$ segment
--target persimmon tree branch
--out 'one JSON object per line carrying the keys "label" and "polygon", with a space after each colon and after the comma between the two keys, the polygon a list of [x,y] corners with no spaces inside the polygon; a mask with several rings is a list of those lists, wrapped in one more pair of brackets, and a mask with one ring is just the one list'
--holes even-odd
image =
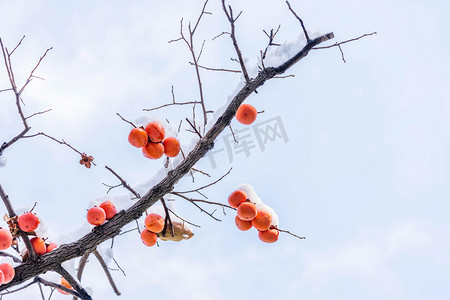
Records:
{"label": "persimmon tree branch", "polygon": [[127,210],[118,212],[112,219],[102,225],[94,227],[91,232],[82,237],[78,240],[68,244],[64,244],[52,251],[40,257],[25,262],[15,268],[17,274],[11,282],[0,286],[0,291],[4,290],[30,279],[38,275],[48,271],[57,269],[62,262],[84,255],[87,251],[92,251],[101,243],[118,235],[123,227],[129,223],[141,217],[146,210],[165,195],[173,190],[175,184],[210,150],[214,147],[214,142],[221,132],[229,125],[241,103],[251,95],[258,88],[275,76],[283,73],[308,54],[311,49],[319,44],[331,39],[334,37],[333,33],[328,33],[312,40],[308,43],[295,55],[280,66],[275,68],[271,67],[265,69],[259,72],[258,76],[249,82],[236,94],[222,115],[217,119],[215,123],[197,143],[193,149],[179,165],[172,170],[168,172],[167,176],[154,186],[143,196]]}
{"label": "persimmon tree branch", "polygon": [[91,300],[92,298],[87,292],[71,274],[64,268],[60,265],[58,265],[54,267],[54,271],[58,273],[69,282],[69,283],[78,293],[80,298],[84,300]]}
{"label": "persimmon tree branch", "polygon": [[105,273],[110,284],[113,290],[116,294],[118,296],[122,295],[121,294],[117,287],[107,266],[103,258],[98,251],[99,250],[95,250],[91,253],[96,257]]}

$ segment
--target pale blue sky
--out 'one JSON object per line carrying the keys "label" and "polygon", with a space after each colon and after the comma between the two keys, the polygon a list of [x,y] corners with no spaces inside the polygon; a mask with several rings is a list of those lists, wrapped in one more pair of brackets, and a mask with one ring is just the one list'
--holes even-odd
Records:
{"label": "pale blue sky", "polygon": [[[161,243],[159,248],[144,247],[136,234],[131,233],[115,240],[114,255],[128,276],[113,272],[123,299],[257,299],[444,299],[450,297],[449,218],[450,140],[448,136],[450,109],[449,68],[448,3],[444,1],[295,1],[291,2],[312,34],[334,31],[337,42],[377,30],[377,35],[343,46],[347,64],[343,63],[337,48],[312,52],[289,72],[297,77],[270,81],[247,101],[266,113],[258,116],[257,123],[280,116],[290,142],[278,140],[267,145],[265,152],[254,147],[249,158],[237,154],[231,164],[226,159],[214,170],[206,157],[197,166],[217,178],[233,166],[231,175],[208,191],[209,199],[225,202],[228,195],[239,184],[247,182],[253,185],[261,198],[277,211],[281,227],[308,238],[302,241],[283,234],[275,245],[265,245],[258,240],[256,232],[240,232],[235,228],[232,211],[216,223],[188,203],[177,200],[177,212],[201,226],[192,239],[178,243]],[[42,131],[65,140],[94,157],[99,166],[88,170],[78,165],[79,157],[67,149],[43,139],[21,141],[6,151],[7,165],[0,169],[0,182],[16,207],[28,207],[38,202],[36,210],[43,218],[52,238],[83,227],[87,205],[107,192],[102,182],[114,184],[115,180],[102,166],[109,165],[133,185],[147,181],[162,165],[162,161],[150,161],[126,143],[129,127],[114,114],[119,112],[130,119],[151,115],[141,110],[171,102],[170,86],[174,85],[177,101],[194,100],[198,98],[194,71],[188,63],[190,56],[182,42],[168,45],[167,41],[179,37],[179,19],[196,20],[203,1],[170,0],[165,2],[145,1],[114,2],[0,1],[0,36],[9,47],[27,35],[13,61],[17,76],[23,78],[46,48],[54,47],[36,74],[47,80],[32,82],[24,96],[27,114],[52,107],[51,113],[31,119],[32,130]],[[267,42],[262,30],[281,26],[277,42],[295,40],[301,32],[297,21],[288,11],[284,1],[257,1],[231,2],[235,11],[244,10],[237,24],[237,35],[250,68]],[[201,63],[211,67],[238,68],[229,58],[235,56],[229,38],[210,39],[229,28],[218,1],[211,0],[209,8],[213,15],[205,17],[199,28],[197,46],[207,39]],[[214,110],[222,106],[239,81],[239,75],[202,71],[207,107]],[[21,129],[12,94],[0,93],[0,142],[10,139]],[[95,299],[111,299],[115,297],[93,258],[82,281],[95,290]],[[176,122],[190,113],[189,108],[159,110],[158,116]],[[37,286],[5,299],[38,298]],[[9,87],[3,66],[0,70],[0,89]],[[178,190],[193,187],[188,179],[180,183]],[[225,148],[220,136],[215,149]],[[124,190],[115,190],[114,195],[126,194]],[[186,143],[193,136],[182,134]],[[53,299],[67,299],[58,293]],[[233,127],[244,128],[233,120]],[[199,185],[205,182],[197,175]]]}

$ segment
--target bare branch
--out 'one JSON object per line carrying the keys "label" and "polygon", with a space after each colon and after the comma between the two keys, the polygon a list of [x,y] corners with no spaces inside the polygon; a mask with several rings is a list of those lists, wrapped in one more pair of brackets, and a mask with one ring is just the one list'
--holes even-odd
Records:
{"label": "bare branch", "polygon": [[22,263],[22,260],[13,255],[3,251],[0,251],[0,256],[8,257],[12,258],[15,263]]}
{"label": "bare branch", "polygon": [[[199,208],[200,211],[208,215],[212,218],[217,221],[221,221],[221,220],[217,218],[213,215],[215,211],[214,211],[211,213],[205,210],[200,206],[196,203],[195,202],[197,201],[192,201],[195,199],[192,199],[181,194],[180,193],[172,192],[172,194],[173,194],[188,201],[198,208]],[[198,200],[200,199],[196,199],[194,200]]]}
{"label": "bare branch", "polygon": [[116,113],[116,115],[118,115],[123,121],[128,123],[134,127],[134,128],[138,127],[136,126],[131,122],[122,117],[119,113]]}
{"label": "bare branch", "polygon": [[[211,68],[199,65],[198,66],[198,67],[206,70],[215,71],[231,72],[234,73],[241,73],[241,71],[239,70],[223,69],[224,68],[217,69],[219,68]],[[188,62],[192,65],[194,65],[194,63],[190,62]]]}
{"label": "bare branch", "polygon": [[18,92],[18,96],[19,95],[21,94],[32,79],[34,77],[34,73],[35,71],[39,66],[42,61],[50,50],[54,49],[52,47],[48,49],[47,49],[43,55],[39,60],[35,67],[34,67],[25,83],[22,87]]}
{"label": "bare branch", "polygon": [[305,239],[305,237],[301,237],[286,230],[284,230],[277,228],[280,232],[286,233],[291,235],[299,239]]}
{"label": "bare branch", "polygon": [[220,177],[220,178],[213,182],[207,185],[200,187],[196,189],[180,192],[176,192],[179,194],[184,194],[188,193],[197,192],[200,190],[204,189],[213,185],[217,183],[223,179],[225,177],[231,173],[232,168],[230,168],[227,173],[226,173]]}
{"label": "bare branch", "polygon": [[52,110],[53,109],[49,109],[44,111],[34,113],[31,115],[27,117],[24,118],[27,119],[28,119],[36,115],[38,115],[46,113]]}
{"label": "bare branch", "polygon": [[290,3],[287,1],[286,0],[287,6],[288,4],[289,9],[299,21],[300,23],[306,38],[307,42],[309,43],[311,41],[309,37],[305,27],[303,21],[295,12],[291,7]]}
{"label": "bare branch", "polygon": [[356,41],[362,38],[376,34],[378,33],[376,32],[371,32],[373,33],[364,34],[356,38],[349,39],[342,42],[338,42],[332,45],[326,46],[316,47],[312,48],[313,50],[326,49],[334,47],[338,47],[340,51],[343,62],[346,63],[346,60],[345,60],[343,51],[340,45],[351,42]]}
{"label": "bare branch", "polygon": [[103,258],[98,251],[99,250],[95,250],[92,252],[99,262],[106,275],[111,286],[113,290],[116,294],[118,296],[122,295],[121,294],[117,287],[107,266]]}
{"label": "bare branch", "polygon": [[229,22],[231,27],[231,31],[230,36],[232,40],[241,68],[245,79],[248,84],[250,82],[250,78],[249,76],[243,59],[241,50],[239,48],[235,32],[235,22],[242,12],[235,18],[233,16],[233,11],[230,5],[229,8],[229,12],[226,7],[225,0],[222,0],[222,6],[225,13]]}
{"label": "bare branch", "polygon": [[193,129],[195,131],[189,131],[195,133],[200,137],[201,140],[202,136],[195,126],[187,117],[186,120]]}
{"label": "bare branch", "polygon": [[152,111],[166,107],[170,106],[179,105],[184,105],[193,104],[202,103],[198,101],[189,101],[187,102],[181,102],[175,103],[175,102],[167,104],[153,108],[147,109],[143,109],[143,111]]}
{"label": "bare branch", "polygon": [[70,273],[61,266],[59,265],[60,266],[56,266],[54,270],[58,273],[65,279],[69,282],[69,283],[79,294],[81,299],[92,300],[92,298],[86,291]]}
{"label": "bare branch", "polygon": [[113,170],[110,167],[106,166],[104,167],[120,180],[122,186],[127,189],[137,198],[141,198],[141,196],[121,177]]}
{"label": "bare branch", "polygon": [[165,223],[164,227],[162,231],[162,236],[165,236],[168,226],[171,230],[171,234],[173,238],[175,235],[173,225],[170,216],[169,211],[166,205],[164,198],[162,198],[160,199],[164,209],[165,213]]}
{"label": "bare branch", "polygon": [[185,219],[181,217],[174,212],[170,209],[168,209],[168,211],[178,218],[184,222],[188,223],[189,224],[198,228],[202,228],[200,226],[188,221]]}

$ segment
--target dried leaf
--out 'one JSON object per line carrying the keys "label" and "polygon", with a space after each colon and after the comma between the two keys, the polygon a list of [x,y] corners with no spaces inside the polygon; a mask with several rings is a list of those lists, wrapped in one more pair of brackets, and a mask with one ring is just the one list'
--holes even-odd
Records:
{"label": "dried leaf", "polygon": [[172,236],[171,231],[170,225],[168,226],[164,237],[162,233],[159,233],[158,236],[161,240],[166,241],[179,241],[187,239],[189,239],[195,235],[189,230],[190,229],[185,228],[184,224],[179,222],[173,222],[173,226],[174,236]]}

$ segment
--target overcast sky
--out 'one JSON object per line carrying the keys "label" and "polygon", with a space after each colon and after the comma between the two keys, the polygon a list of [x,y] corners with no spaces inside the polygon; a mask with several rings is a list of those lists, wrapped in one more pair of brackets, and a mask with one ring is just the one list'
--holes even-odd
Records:
{"label": "overcast sky", "polygon": [[[231,125],[253,145],[247,154],[231,147],[229,131],[225,130],[216,143],[214,156],[200,160],[196,167],[212,175],[211,179],[197,175],[195,185],[188,176],[176,186],[176,190],[190,189],[217,179],[233,167],[231,174],[218,184],[205,191],[209,199],[224,203],[234,188],[244,182],[253,185],[261,198],[277,212],[282,228],[306,237],[303,241],[282,233],[276,244],[264,244],[258,240],[256,231],[241,232],[235,228],[233,211],[223,216],[220,209],[214,214],[223,220],[217,223],[190,204],[176,199],[177,213],[202,227],[194,229],[194,238],[180,242],[160,242],[160,247],[146,248],[135,231],[114,240],[114,257],[125,272],[114,271],[113,275],[124,299],[335,299],[444,299],[450,297],[450,240],[450,212],[448,183],[450,178],[449,139],[450,112],[448,12],[450,8],[446,1],[292,1],[291,5],[303,19],[311,36],[333,31],[338,42],[376,31],[378,34],[344,45],[345,64],[338,49],[315,50],[288,72],[296,77],[270,80],[246,101],[265,113],[259,115],[254,126],[245,127],[234,120]],[[48,229],[46,236],[57,241],[71,241],[79,228],[86,228],[85,210],[108,191],[102,183],[115,184],[119,183],[103,166],[109,165],[133,186],[148,182],[163,165],[162,160],[150,161],[126,142],[130,127],[116,116],[117,111],[130,120],[146,117],[168,119],[176,129],[179,120],[191,115],[191,108],[167,108],[150,113],[141,110],[170,103],[172,84],[177,101],[199,100],[196,77],[188,50],[182,42],[167,43],[179,37],[180,19],[196,21],[203,1],[37,1],[0,1],[0,36],[9,50],[25,35],[25,39],[13,57],[16,79],[25,80],[33,66],[47,48],[53,47],[35,74],[46,79],[32,81],[23,96],[26,115],[51,108],[52,112],[29,119],[33,133],[43,131],[93,156],[97,165],[89,170],[79,165],[79,155],[69,149],[39,137],[20,141],[5,151],[6,165],[0,169],[0,182],[18,211],[28,209],[37,201],[36,210]],[[265,48],[268,40],[263,31],[282,26],[275,42],[295,41],[303,36],[298,22],[289,12],[283,0],[231,1],[235,12],[244,11],[237,23],[237,34],[242,52],[254,77],[260,50]],[[211,13],[200,22],[195,42],[197,52],[206,39],[200,63],[208,67],[238,69],[239,65],[229,59],[236,56],[229,37],[212,38],[230,29],[218,0],[211,0],[207,8]],[[207,109],[216,110],[223,106],[241,79],[239,74],[201,70]],[[0,93],[0,142],[8,140],[22,130],[12,93]],[[93,257],[88,265],[82,282],[93,289],[95,299],[114,299],[114,294]],[[284,133],[260,146],[255,127],[283,123]],[[5,299],[39,299],[38,288],[34,286]],[[0,89],[10,87],[3,63],[0,72]],[[182,131],[179,139],[187,146],[195,136]],[[128,196],[127,190],[115,189],[110,194],[115,197]],[[68,299],[59,294],[51,299]]]}

